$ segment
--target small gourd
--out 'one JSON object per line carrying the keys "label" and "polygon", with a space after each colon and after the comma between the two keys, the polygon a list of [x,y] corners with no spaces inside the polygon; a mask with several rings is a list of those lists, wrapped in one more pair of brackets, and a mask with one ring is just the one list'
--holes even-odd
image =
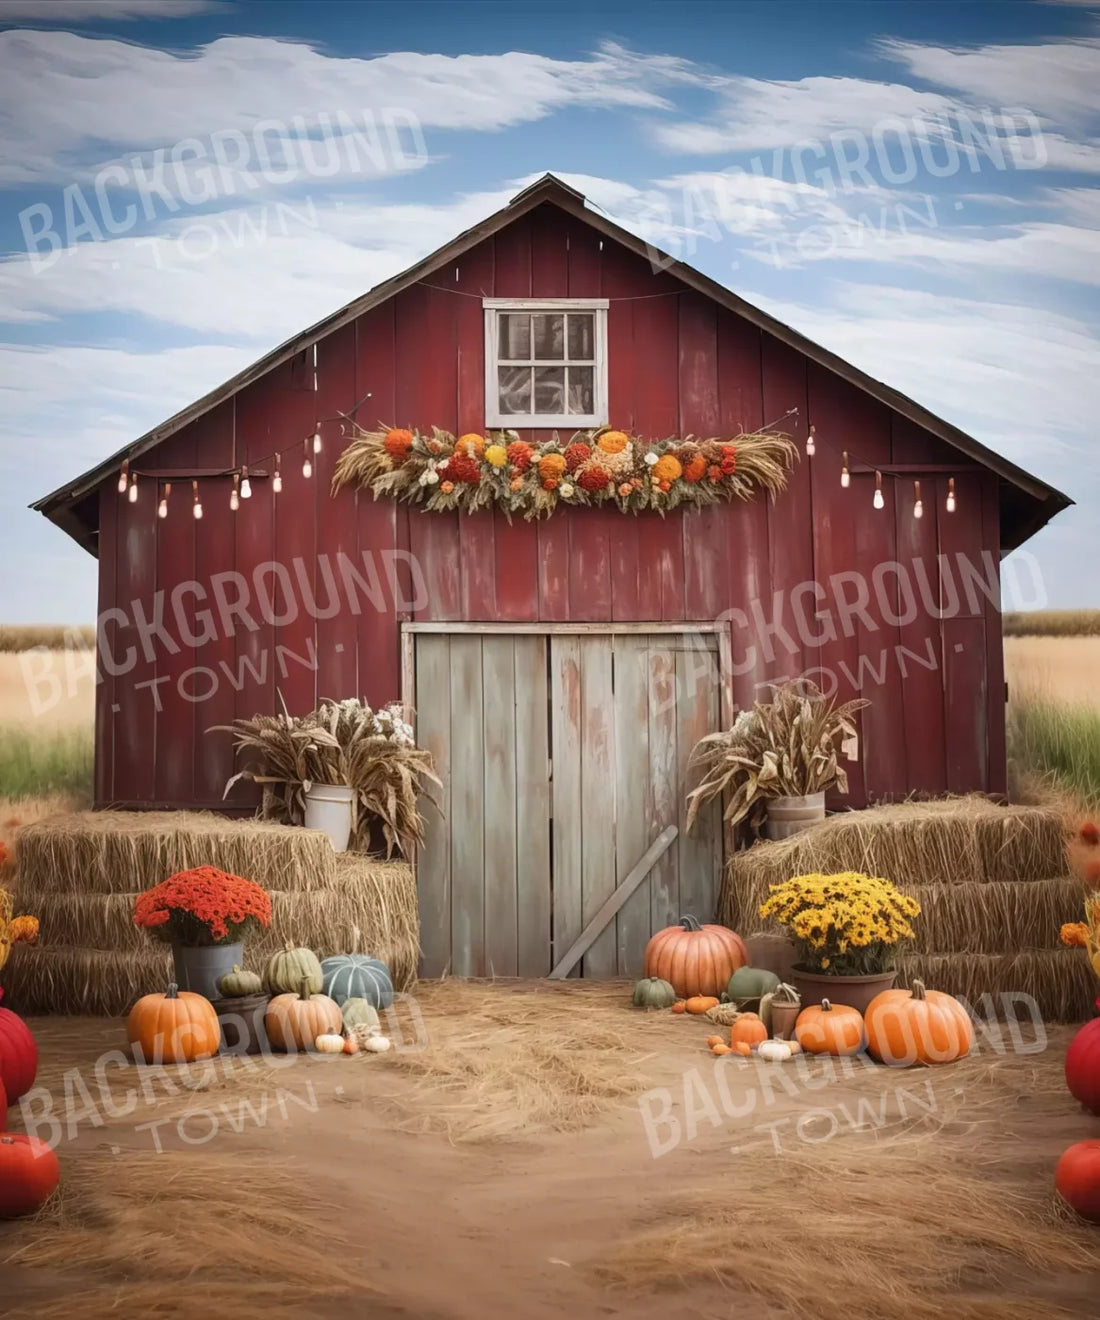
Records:
{"label": "small gourd", "polygon": [[782,1062],[791,1058],[792,1054],[787,1042],[775,1040],[765,1040],[757,1047],[757,1053],[760,1058],[769,1062]]}
{"label": "small gourd", "polygon": [[379,1035],[375,1035],[369,1037],[361,1042],[363,1050],[373,1053],[381,1053],[389,1051],[391,1047],[391,1043],[388,1037]]}
{"label": "small gourd", "polygon": [[767,1030],[757,1014],[751,1013],[742,1013],[738,1019],[730,1028],[730,1045],[742,1043],[751,1048],[768,1039]]}
{"label": "small gourd", "polygon": [[739,1041],[733,1044],[731,1048],[733,1052],[742,1057],[749,1057],[751,1054],[751,1047],[747,1042]]}
{"label": "small gourd", "polygon": [[716,1056],[723,1056],[732,1053],[731,1047],[722,1042],[711,1046],[711,1052]]}
{"label": "small gourd", "polygon": [[340,1054],[344,1052],[344,1038],[341,1034],[333,1033],[320,1034],[315,1038],[314,1045],[317,1052],[324,1054]]}
{"label": "small gourd", "polygon": [[644,977],[636,983],[633,990],[632,1003],[634,1007],[646,1009],[663,1009],[672,1007],[676,1001],[676,992],[669,982],[658,977]]}
{"label": "small gourd", "polygon": [[724,1038],[718,1035],[711,1035],[706,1038],[706,1044],[712,1048],[716,1045],[725,1043]]}
{"label": "small gourd", "polygon": [[243,970],[240,966],[235,964],[231,972],[224,974],[217,982],[217,989],[224,998],[240,998],[261,994],[263,990],[262,978],[255,972]]}
{"label": "small gourd", "polygon": [[690,997],[685,1002],[685,1011],[690,1014],[701,1015],[707,1012],[707,1010],[718,1006],[719,1001],[715,996],[699,996]]}
{"label": "small gourd", "polygon": [[344,1039],[343,1048],[343,1053],[349,1055],[354,1055],[360,1053],[360,1044],[352,1037],[350,1036]]}

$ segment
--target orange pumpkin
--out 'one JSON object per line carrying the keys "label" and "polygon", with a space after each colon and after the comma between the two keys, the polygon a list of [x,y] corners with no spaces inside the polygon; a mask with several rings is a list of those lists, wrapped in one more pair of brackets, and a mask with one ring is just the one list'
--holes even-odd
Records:
{"label": "orange pumpkin", "polygon": [[710,1048],[718,1044],[725,1044],[724,1038],[718,1035],[711,1035],[706,1038],[706,1043]]}
{"label": "orange pumpkin", "polygon": [[1061,1157],[1056,1168],[1055,1181],[1056,1189],[1078,1215],[1093,1222],[1100,1222],[1100,1139],[1088,1139],[1076,1143],[1068,1148]]}
{"label": "orange pumpkin", "polygon": [[714,996],[695,995],[685,1001],[685,1011],[690,1014],[697,1015],[705,1014],[710,1009],[716,1007],[719,1003],[719,999]]}
{"label": "orange pumpkin", "polygon": [[842,1005],[835,1005],[823,998],[820,1005],[809,1006],[800,1013],[795,1026],[795,1037],[802,1049],[809,1053],[842,1056],[855,1055],[865,1044],[864,1020],[857,1009]]}
{"label": "orange pumpkin", "polygon": [[747,1057],[751,1055],[752,1050],[751,1045],[743,1041],[737,1041],[732,1046],[732,1051],[742,1057]]}
{"label": "orange pumpkin", "polygon": [[731,1047],[722,1042],[720,1042],[710,1047],[711,1051],[714,1055],[719,1056],[727,1055],[731,1053]]}
{"label": "orange pumpkin", "polygon": [[180,992],[175,984],[169,984],[166,992],[144,996],[132,1008],[127,1021],[127,1037],[142,1062],[175,1064],[208,1058],[218,1051],[221,1041],[220,1023],[211,1003],[204,996],[186,991]]}
{"label": "orange pumpkin", "polygon": [[658,976],[672,984],[677,994],[685,998],[701,995],[719,996],[725,989],[730,977],[738,968],[749,964],[748,952],[739,935],[724,926],[708,924],[702,926],[693,916],[684,916],[678,925],[665,928],[652,937],[646,947],[644,958],[644,976]]}
{"label": "orange pumpkin", "polygon": [[742,1013],[737,1021],[733,1023],[730,1029],[730,1045],[735,1046],[742,1043],[750,1049],[768,1038],[768,1030],[758,1015],[751,1013]]}
{"label": "orange pumpkin", "polygon": [[354,1055],[360,1053],[360,1045],[354,1038],[349,1036],[345,1039],[343,1047],[343,1053],[347,1055]]}
{"label": "orange pumpkin", "polygon": [[36,1137],[22,1134],[6,1133],[0,1135],[0,1220],[35,1212],[46,1201],[58,1185],[60,1177],[59,1165],[55,1153],[47,1143]]}
{"label": "orange pumpkin", "polygon": [[310,993],[308,979],[303,979],[298,994],[282,994],[271,1000],[266,1011],[264,1022],[269,1041],[275,1049],[290,1052],[314,1049],[317,1037],[329,1033],[340,1034],[344,1028],[340,1007],[327,995]]}
{"label": "orange pumpkin", "polygon": [[882,992],[873,999],[865,1014],[869,1050],[876,1059],[891,1066],[907,1066],[914,1063],[935,1064],[954,1061],[968,1054],[973,1044],[973,1028],[970,1018],[958,1000],[945,993],[926,990],[922,982],[914,981],[911,990],[895,989]]}

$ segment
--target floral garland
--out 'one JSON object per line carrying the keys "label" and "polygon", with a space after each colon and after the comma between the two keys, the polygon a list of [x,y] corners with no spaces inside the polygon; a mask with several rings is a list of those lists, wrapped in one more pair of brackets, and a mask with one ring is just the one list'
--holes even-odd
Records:
{"label": "floral garland", "polygon": [[419,504],[432,511],[477,510],[495,506],[530,519],[551,514],[560,503],[582,506],[613,503],[624,513],[671,510],[683,504],[699,507],[736,499],[748,500],[762,487],[773,495],[783,490],[798,450],[788,436],[767,432],[743,433],[729,440],[681,438],[647,441],[610,428],[578,432],[565,442],[556,433],[538,445],[522,440],[516,431],[455,435],[433,427],[429,436],[415,430],[382,426],[376,431],[361,431],[342,452],[333,475],[332,492],[349,483],[371,491],[376,499],[386,497]]}

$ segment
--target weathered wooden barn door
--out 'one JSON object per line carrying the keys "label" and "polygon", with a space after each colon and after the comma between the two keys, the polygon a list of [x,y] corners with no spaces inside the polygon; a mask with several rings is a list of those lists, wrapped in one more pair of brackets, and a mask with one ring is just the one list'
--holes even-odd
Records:
{"label": "weathered wooden barn door", "polygon": [[719,727],[721,692],[714,634],[547,632],[415,632],[415,693],[418,739],[434,753],[443,784],[441,816],[427,808],[427,837],[418,865],[424,974],[544,976],[663,828],[678,824],[680,834],[647,879],[587,952],[579,970],[592,978],[639,974],[645,945],[652,933],[689,912],[708,920],[713,915],[723,857],[719,812],[712,808],[688,835],[684,802],[687,757],[698,738]]}

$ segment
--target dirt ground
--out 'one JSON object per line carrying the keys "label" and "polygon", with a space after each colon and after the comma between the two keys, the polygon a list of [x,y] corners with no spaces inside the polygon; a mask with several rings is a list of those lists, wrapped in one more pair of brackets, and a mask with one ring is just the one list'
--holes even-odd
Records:
{"label": "dirt ground", "polygon": [[1004,643],[1006,671],[1010,695],[1016,693],[1065,703],[1093,706],[1100,705],[1100,637],[1038,637],[1007,637]]}
{"label": "dirt ground", "polygon": [[0,1315],[26,1317],[236,1316],[406,1316],[434,1320],[516,1317],[801,1317],[1013,1320],[1096,1313],[1100,1234],[1059,1209],[1052,1194],[1053,1165],[1067,1144],[1100,1134],[1100,1119],[1083,1114],[1065,1090],[1061,1065],[1070,1028],[994,1028],[971,1059],[936,1069],[892,1071],[865,1062],[714,1060],[704,1046],[710,1022],[629,1009],[625,985],[476,984],[427,982],[390,1020],[403,1045],[390,1054],[139,1071],[123,1057],[122,1023],[69,1018],[33,1022],[43,1057],[31,1110],[44,1136],[61,1123],[62,1195],[35,1220],[0,1227]]}

